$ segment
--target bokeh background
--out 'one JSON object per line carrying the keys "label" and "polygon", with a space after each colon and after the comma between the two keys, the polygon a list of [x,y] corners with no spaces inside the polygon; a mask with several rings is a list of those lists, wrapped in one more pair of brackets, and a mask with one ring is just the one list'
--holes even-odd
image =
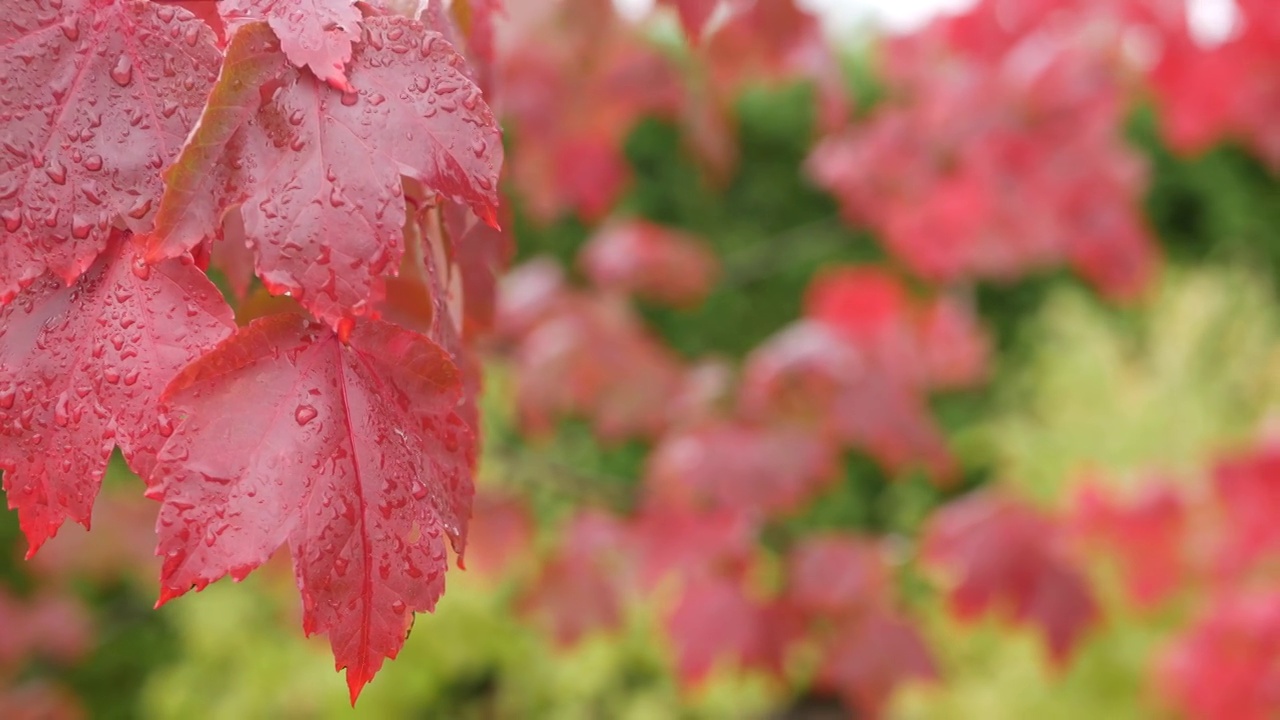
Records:
{"label": "bokeh background", "polygon": [[434,614],[420,616],[401,656],[385,668],[352,709],[324,638],[303,638],[287,556],[236,585],[226,581],[155,610],[154,506],[119,461],[107,478],[90,534],[69,525],[30,562],[13,513],[0,513],[0,718],[80,718],[1270,718],[1280,715],[1280,378],[1280,6],[1269,0],[983,0],[968,2],[729,0],[690,43],[673,3],[506,0],[491,93],[508,133],[505,228],[516,243],[485,345],[481,474],[469,557]]}

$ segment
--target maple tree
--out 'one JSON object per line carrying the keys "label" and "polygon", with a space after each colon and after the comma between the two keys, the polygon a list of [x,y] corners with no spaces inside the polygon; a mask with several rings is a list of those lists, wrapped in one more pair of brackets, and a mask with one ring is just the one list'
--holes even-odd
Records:
{"label": "maple tree", "polygon": [[[1269,557],[1280,544],[1270,518],[1278,459],[1266,440],[1208,466],[1193,493],[1156,472],[1138,495],[1115,494],[1100,472],[1072,500],[1038,504],[986,477],[954,433],[948,400],[975,401],[1006,361],[985,293],[1068,268],[1109,300],[1140,304],[1161,273],[1164,248],[1142,201],[1155,180],[1127,125],[1135,102],[1149,103],[1163,140],[1185,155],[1234,140],[1275,169],[1279,22],[1266,0],[1241,0],[1238,32],[1212,47],[1198,41],[1181,0],[989,0],[878,44],[875,98],[858,103],[818,19],[793,0],[659,0],[688,43],[673,49],[619,16],[610,1],[356,0],[33,0],[0,19],[0,469],[37,577],[55,588],[73,573],[125,574],[144,543],[159,557],[160,605],[228,576],[241,581],[288,545],[305,634],[326,634],[352,702],[443,594],[450,555],[485,575],[514,577],[510,608],[564,647],[624,626],[638,603],[652,609],[680,684],[694,692],[726,667],[761,674],[876,718],[905,685],[945,682],[946,669],[918,605],[933,601],[965,624],[990,615],[1029,628],[1060,671],[1105,627],[1108,609],[1091,563],[1111,555],[1136,613],[1156,613],[1195,598],[1149,673],[1169,705],[1193,718],[1264,717],[1273,712],[1277,603]],[[851,234],[868,232],[880,249],[807,264],[787,306],[746,308],[771,320],[747,349],[673,343],[663,319],[706,311],[713,323],[725,287],[751,298],[751,273],[784,272],[776,255],[749,266],[710,234],[636,198],[630,136],[654,119],[673,127],[707,186],[769,208],[764,193],[737,185],[739,101],[757,87],[811,89],[813,135],[797,140],[807,159],[767,173],[796,177]],[[543,513],[518,486],[476,486],[484,367],[509,372],[520,444],[551,443],[577,422],[608,452],[625,447],[635,460],[620,483],[598,479],[564,513]],[[0,622],[27,630],[0,638],[0,681],[14,677],[27,654],[69,663],[84,654],[90,624],[82,607],[44,590],[24,598],[0,592]],[[836,507],[852,473],[926,489],[928,508],[905,528],[814,521],[824,503]],[[115,450],[158,504],[153,533],[135,533],[136,510],[95,501]],[[512,270],[514,226],[534,238],[565,222],[583,231],[561,261],[525,255]],[[66,699],[55,689],[27,685],[0,701],[57,712]],[[49,543],[68,519],[90,527],[121,556],[74,541]]]}

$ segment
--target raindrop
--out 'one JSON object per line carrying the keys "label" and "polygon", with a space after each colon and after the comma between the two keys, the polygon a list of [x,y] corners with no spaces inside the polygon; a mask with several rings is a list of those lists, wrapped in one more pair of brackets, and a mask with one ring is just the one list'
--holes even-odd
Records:
{"label": "raindrop", "polygon": [[45,168],[45,172],[48,178],[54,183],[58,185],[64,185],[66,182],[67,171],[64,165],[55,159],[50,162]]}
{"label": "raindrop", "polygon": [[318,411],[311,405],[304,404],[298,406],[295,411],[295,419],[299,426],[305,426],[314,419],[318,415]]}
{"label": "raindrop", "polygon": [[126,55],[121,55],[109,73],[111,77],[119,86],[126,87],[132,82],[132,75],[133,71],[131,59]]}
{"label": "raindrop", "polygon": [[143,259],[139,258],[132,263],[131,270],[136,277],[142,280],[146,280],[150,278],[151,268]]}

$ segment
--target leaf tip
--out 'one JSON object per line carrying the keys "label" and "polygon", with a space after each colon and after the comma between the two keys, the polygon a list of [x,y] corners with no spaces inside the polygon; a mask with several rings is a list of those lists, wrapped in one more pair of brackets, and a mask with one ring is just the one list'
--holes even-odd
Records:
{"label": "leaf tip", "polygon": [[157,610],[167,603],[183,594],[183,592],[166,586],[162,586],[158,597],[153,607],[154,610]]}
{"label": "leaf tip", "polygon": [[358,672],[348,666],[346,677],[349,690],[349,694],[351,706],[354,708],[359,696],[363,689],[371,679],[368,674],[362,671]]}
{"label": "leaf tip", "polygon": [[492,204],[487,204],[482,207],[476,208],[476,213],[481,220],[495,231],[501,231],[501,227],[497,217],[496,206]]}

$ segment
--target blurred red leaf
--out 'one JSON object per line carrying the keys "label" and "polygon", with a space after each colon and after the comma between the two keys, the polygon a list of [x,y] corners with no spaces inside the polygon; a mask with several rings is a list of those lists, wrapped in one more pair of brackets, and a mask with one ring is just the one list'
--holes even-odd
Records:
{"label": "blurred red leaf", "polygon": [[879,717],[894,690],[902,683],[911,680],[928,680],[937,678],[937,669],[933,657],[918,632],[900,618],[882,611],[844,623],[824,639],[824,654],[816,682],[818,687],[838,693],[848,706],[870,717]]}
{"label": "blurred red leaf", "polygon": [[534,583],[518,600],[520,613],[542,624],[560,645],[572,645],[592,631],[616,629],[621,624],[625,594],[634,584],[634,569],[627,561],[625,552],[629,544],[628,530],[613,517],[600,512],[584,511],[576,516],[563,528],[559,545],[543,566]]}
{"label": "blurred red leaf", "polygon": [[709,293],[719,271],[718,260],[701,241],[689,234],[645,221],[633,220],[606,225],[590,239],[579,255],[579,263],[584,273],[597,288],[618,291],[656,302],[676,306],[686,306],[698,303]]}
{"label": "blurred red leaf", "polygon": [[794,614],[784,604],[759,600],[751,596],[737,580],[722,578],[701,578],[687,584],[666,620],[666,629],[676,652],[676,672],[686,686],[698,685],[716,666],[727,665],[748,669],[758,669],[775,674],[782,673],[787,650],[800,633],[800,626]]}
{"label": "blurred red leaf", "polygon": [[923,553],[928,560],[950,571],[950,604],[960,619],[970,619],[989,611],[1007,612],[1013,620],[1036,626],[1045,636],[1052,660],[1062,665],[1083,636],[1099,619],[1098,607],[1086,579],[1064,548],[1062,528],[1054,519],[1031,507],[1014,500],[989,494],[972,496],[946,505],[927,522]]}
{"label": "blurred red leaf", "polygon": [[1280,549],[1280,523],[1276,523],[1275,508],[1280,507],[1280,444],[1271,443],[1221,460],[1212,470],[1213,489],[1227,521],[1223,529],[1224,537],[1218,561],[1220,571],[1229,577],[1236,577],[1266,556]]}
{"label": "blurred red leaf", "polygon": [[1177,709],[1190,717],[1206,720],[1267,720],[1275,717],[1280,705],[1280,594],[1271,592],[1214,598],[1210,606],[1166,652],[1157,669],[1157,680],[1163,695]]}
{"label": "blurred red leaf", "polygon": [[837,477],[836,449],[821,435],[803,428],[783,426],[761,426],[730,422],[713,422],[668,433],[650,454],[645,478],[646,489],[651,496],[688,507],[706,506],[744,511],[759,517],[775,517],[797,511]]}
{"label": "blurred red leaf", "polygon": [[826,618],[857,618],[886,605],[892,593],[890,573],[877,546],[872,542],[847,535],[827,534],[805,537],[791,552],[788,559],[788,598],[798,608],[811,615]]}
{"label": "blurred red leaf", "polygon": [[532,553],[535,529],[535,521],[522,498],[481,489],[477,492],[473,505],[473,514],[469,523],[466,562],[467,569],[495,578],[504,576],[512,566],[519,564]]}
{"label": "blurred red leaf", "polygon": [[1096,485],[1085,485],[1079,493],[1072,523],[1086,538],[1103,545],[1107,553],[1115,555],[1121,564],[1123,577],[1131,597],[1140,606],[1149,607],[1164,600],[1185,582],[1187,569],[1185,540],[1187,529],[1187,508],[1181,495],[1168,483],[1157,479],[1144,484],[1140,494],[1126,501],[1115,498]]}

